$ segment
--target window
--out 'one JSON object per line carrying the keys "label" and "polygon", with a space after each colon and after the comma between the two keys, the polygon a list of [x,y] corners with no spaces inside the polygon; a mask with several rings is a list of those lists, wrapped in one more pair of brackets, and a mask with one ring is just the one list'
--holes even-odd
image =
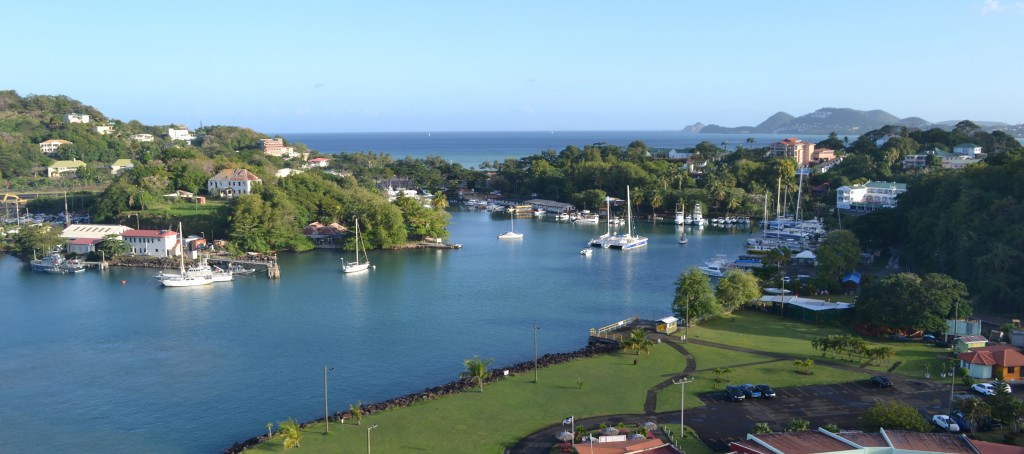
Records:
{"label": "window", "polygon": [[1016,368],[1011,366],[1012,367],[1007,367],[1007,371],[1005,371],[1009,374],[1014,374]]}

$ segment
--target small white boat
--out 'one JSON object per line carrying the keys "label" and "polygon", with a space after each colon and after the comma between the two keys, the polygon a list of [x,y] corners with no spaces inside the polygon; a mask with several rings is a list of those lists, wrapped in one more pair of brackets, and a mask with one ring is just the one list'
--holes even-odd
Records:
{"label": "small white boat", "polygon": [[678,241],[679,244],[686,244],[688,243],[688,239],[684,232],[683,234],[682,234],[679,236]]}
{"label": "small white boat", "polygon": [[731,268],[731,265],[724,255],[718,255],[714,260],[706,262],[703,266],[697,268],[709,277],[718,278],[723,277],[726,272]]}
{"label": "small white boat", "polygon": [[511,220],[511,228],[509,232],[502,233],[497,236],[498,239],[522,239],[524,234],[520,233],[514,232],[514,226],[515,212],[513,209],[509,209]]}
{"label": "small white boat", "polygon": [[352,273],[365,271],[369,268],[370,264],[368,260],[365,256],[366,254],[365,247],[363,247],[364,257],[364,261],[360,261],[359,254],[361,243],[358,219],[357,217],[355,220],[355,262],[346,262],[342,257],[342,271],[345,273]]}
{"label": "small white boat", "polygon": [[581,249],[580,254],[580,255],[585,256],[591,256],[592,254],[592,249],[588,247],[588,248]]}

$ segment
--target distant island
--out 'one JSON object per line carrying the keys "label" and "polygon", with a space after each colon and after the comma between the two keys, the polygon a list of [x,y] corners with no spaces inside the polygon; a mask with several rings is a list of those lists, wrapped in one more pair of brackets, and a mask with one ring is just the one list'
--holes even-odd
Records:
{"label": "distant island", "polygon": [[[864,111],[848,108],[828,108],[819,109],[811,113],[796,117],[785,112],[779,112],[771,116],[756,126],[727,127],[713,124],[705,125],[699,122],[682,128],[682,132],[695,133],[739,134],[798,134],[821,135],[832,133],[857,135],[889,125],[894,125],[923,130],[935,128],[951,131],[958,121],[931,122],[919,117],[900,118],[881,110]],[[1000,122],[984,121],[973,122],[987,131],[1000,130],[1017,137],[1024,137],[1024,124],[1012,125]]]}

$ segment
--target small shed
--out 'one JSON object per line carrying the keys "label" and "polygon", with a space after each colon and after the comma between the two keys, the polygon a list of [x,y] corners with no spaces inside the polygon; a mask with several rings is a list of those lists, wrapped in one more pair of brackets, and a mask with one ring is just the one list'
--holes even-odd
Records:
{"label": "small shed", "polygon": [[855,293],[859,289],[861,282],[861,273],[854,271],[842,277],[840,281],[842,285],[845,292],[850,293]]}
{"label": "small shed", "polygon": [[678,330],[678,318],[673,316],[669,316],[661,319],[657,321],[656,327],[657,333],[669,334],[673,333]]}
{"label": "small shed", "polygon": [[797,263],[807,264],[812,266],[816,265],[816,256],[811,250],[806,250],[800,253],[793,256],[793,260]]}
{"label": "small shed", "polygon": [[963,336],[956,337],[955,348],[955,352],[965,352],[971,349],[974,349],[986,346],[988,340],[984,337],[979,335],[967,335]]}

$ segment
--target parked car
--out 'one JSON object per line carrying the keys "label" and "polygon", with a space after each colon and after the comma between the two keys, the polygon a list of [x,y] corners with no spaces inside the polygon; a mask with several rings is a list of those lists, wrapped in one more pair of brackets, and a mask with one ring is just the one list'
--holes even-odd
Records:
{"label": "parked car", "polygon": [[948,432],[960,432],[960,427],[947,415],[933,415],[932,422],[937,426]]}
{"label": "parked car", "polygon": [[[992,396],[996,394],[996,389],[994,383],[976,383],[971,386],[971,389],[983,395]],[[1008,393],[1012,393],[1012,389],[1008,383],[1004,383],[1006,392]]]}
{"label": "parked car", "polygon": [[961,410],[953,410],[949,416],[957,425],[960,429],[966,432],[971,431],[971,425],[964,414]]}
{"label": "parked car", "polygon": [[758,398],[762,397],[760,390],[752,384],[744,384],[740,386],[746,398]]}
{"label": "parked car", "polygon": [[738,386],[730,386],[732,385],[726,387],[725,393],[728,399],[735,402],[742,401],[745,399],[745,395],[742,389]]}
{"label": "parked car", "polygon": [[759,384],[755,387],[761,392],[761,398],[775,398],[776,394],[770,386],[766,384]]}
{"label": "parked car", "polygon": [[870,380],[871,383],[877,387],[882,388],[889,387],[893,386],[893,385],[890,379],[884,376],[873,376]]}
{"label": "parked car", "polygon": [[934,342],[938,339],[935,335],[929,334],[925,334],[922,338],[923,341],[928,342]]}

